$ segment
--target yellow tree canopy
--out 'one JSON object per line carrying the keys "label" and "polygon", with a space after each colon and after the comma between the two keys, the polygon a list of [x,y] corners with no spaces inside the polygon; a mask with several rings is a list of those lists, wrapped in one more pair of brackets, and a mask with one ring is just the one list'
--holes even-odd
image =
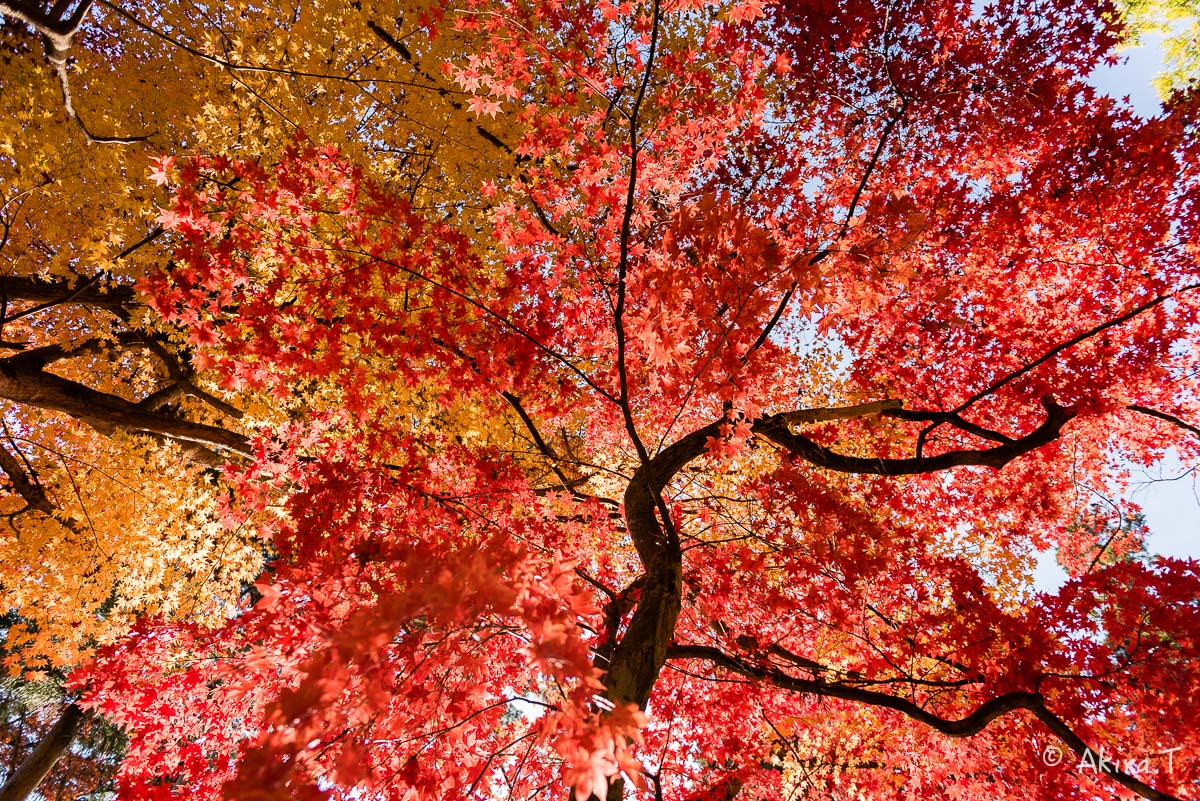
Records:
{"label": "yellow tree canopy", "polygon": [[[257,574],[264,547],[250,526],[221,527],[226,492],[216,467],[243,451],[255,421],[288,412],[254,397],[229,394],[197,373],[185,340],[147,315],[134,287],[142,275],[169,262],[158,217],[168,198],[155,159],[164,152],[209,152],[272,160],[299,137],[336,145],[391,190],[462,220],[478,211],[462,201],[480,180],[515,169],[511,123],[477,120],[467,112],[466,94],[441,72],[439,47],[453,48],[454,40],[417,36],[437,7],[356,2],[139,6],[88,0],[72,4],[0,2],[0,274],[0,397],[4,405],[0,460],[10,490],[0,509],[8,522],[0,536],[0,606],[20,612],[3,646],[10,670],[71,666],[92,648],[122,634],[137,616],[160,614],[214,621],[231,608],[242,584]],[[462,414],[467,431],[484,425]],[[320,403],[315,386],[307,399]]]}

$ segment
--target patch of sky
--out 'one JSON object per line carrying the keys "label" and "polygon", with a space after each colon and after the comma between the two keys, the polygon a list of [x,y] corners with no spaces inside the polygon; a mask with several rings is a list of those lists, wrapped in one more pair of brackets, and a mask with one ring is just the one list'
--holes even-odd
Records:
{"label": "patch of sky", "polygon": [[[1169,455],[1150,472],[1134,473],[1141,478],[1130,490],[1129,497],[1143,508],[1150,533],[1146,544],[1150,555],[1200,559],[1200,490],[1196,472],[1180,462],[1174,454]],[[1141,117],[1153,117],[1161,110],[1159,97],[1153,83],[1164,64],[1163,34],[1148,34],[1139,46],[1123,49],[1117,63],[1100,67],[1089,76],[1089,83],[1103,94],[1127,103]],[[844,371],[850,363],[849,349],[840,341],[830,342],[828,335],[819,333],[817,316],[788,315],[772,336],[780,344],[789,341],[799,352],[809,352],[820,345],[826,346],[836,357],[837,370]],[[1058,565],[1053,550],[1036,554],[1034,588],[1053,593],[1067,580],[1066,572]],[[804,195],[811,200],[820,194],[824,185],[815,177],[803,186]],[[973,0],[972,11],[977,20],[995,12],[983,0]],[[971,196],[977,199],[992,189],[986,182],[977,181],[970,184]],[[1009,183],[1019,183],[1023,176],[1018,172],[1005,177]],[[782,125],[786,120],[771,118],[771,124]]]}
{"label": "patch of sky", "polygon": [[1153,84],[1155,76],[1163,69],[1165,57],[1163,46],[1165,34],[1153,33],[1144,36],[1139,46],[1123,49],[1120,53],[1121,58],[1116,64],[1100,66],[1089,77],[1089,83],[1104,94],[1119,100],[1126,100],[1137,114],[1143,117],[1151,117],[1157,115],[1161,109],[1160,98]]}
{"label": "patch of sky", "polygon": [[[1195,468],[1182,463],[1174,453],[1168,453],[1165,459],[1149,471],[1141,470],[1139,479],[1130,490],[1129,497],[1143,508],[1150,533],[1146,545],[1150,555],[1200,559],[1200,493],[1197,488]],[[1089,81],[1096,89],[1115,99],[1127,101],[1139,116],[1150,117],[1160,112],[1160,101],[1152,81],[1164,66],[1163,35],[1147,35],[1140,46],[1123,50],[1117,64],[1102,66],[1089,77]],[[1034,578],[1035,586],[1044,591],[1056,591],[1066,580],[1066,574],[1057,563],[1052,551],[1038,554]]]}
{"label": "patch of sky", "polygon": [[[1128,498],[1142,508],[1149,532],[1145,545],[1148,555],[1183,559],[1200,559],[1200,485],[1197,481],[1197,466],[1182,463],[1174,452],[1168,452],[1164,459],[1150,469],[1134,467]],[[1066,572],[1057,564],[1054,550],[1037,553],[1034,575],[1035,589],[1055,593],[1067,580]]]}

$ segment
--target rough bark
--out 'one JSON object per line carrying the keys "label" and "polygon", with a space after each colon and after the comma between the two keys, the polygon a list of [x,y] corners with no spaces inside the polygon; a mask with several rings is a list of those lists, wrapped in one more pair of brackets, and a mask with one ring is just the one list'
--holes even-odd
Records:
{"label": "rough bark", "polygon": [[624,495],[625,514],[631,539],[645,568],[645,574],[637,607],[623,636],[614,650],[605,681],[610,699],[616,702],[634,703],[644,707],[663,664],[681,606],[682,590],[682,559],[678,541],[668,521],[658,519],[662,513],[661,492],[682,467],[703,453],[708,438],[718,435],[721,423],[717,422],[693,432],[662,451],[636,471]]}
{"label": "rough bark", "polygon": [[791,415],[784,414],[768,416],[755,422],[752,427],[753,432],[767,438],[814,465],[840,472],[891,476],[910,475],[946,470],[958,466],[984,466],[1000,468],[1018,457],[1045,445],[1058,438],[1062,429],[1074,416],[1074,412],[1055,403],[1051,397],[1042,400],[1047,415],[1043,423],[1028,434],[992,448],[952,451],[928,457],[919,456],[911,458],[866,458],[843,455],[791,431]]}
{"label": "rough bark", "polygon": [[87,720],[88,714],[75,704],[70,704],[63,711],[56,723],[0,789],[0,801],[24,801],[37,787],[65,754]]}
{"label": "rough bark", "polygon": [[[720,436],[723,419],[690,433],[643,464],[633,475],[624,496],[624,509],[629,532],[645,570],[636,607],[627,627],[610,654],[604,679],[608,699],[618,703],[635,703],[644,709],[667,658],[706,658],[731,667],[710,654],[671,648],[682,601],[682,554],[662,497],[663,491],[683,466],[703,454],[710,438]],[[997,468],[1056,439],[1074,414],[1048,398],[1042,402],[1047,414],[1043,423],[1024,437],[1002,437],[1003,444],[987,449],[955,451],[934,456],[905,459],[869,459],[842,455],[793,432],[791,426],[877,415],[893,415],[902,409],[899,401],[883,400],[846,407],[798,410],[764,417],[755,422],[750,430],[817,466],[844,472],[898,475],[931,472],[967,465],[983,465]],[[983,711],[989,720],[1014,708],[1031,708],[1015,696],[999,700]],[[625,783],[619,777],[610,784],[606,801],[621,801]],[[795,689],[830,688],[821,681],[806,682],[788,677]],[[875,703],[896,708],[891,697],[876,693]],[[923,711],[914,713],[921,720]]]}
{"label": "rough bark", "polygon": [[135,434],[145,434],[205,449],[218,455],[222,453],[250,456],[249,443],[244,436],[219,427],[193,422],[146,409],[138,404],[115,395],[100,392],[41,369],[37,362],[18,356],[0,361],[0,397],[15,402],[64,413],[104,433],[119,429]]}
{"label": "rough bark", "polygon": [[88,282],[74,287],[62,280],[45,281],[23,276],[5,276],[0,281],[0,288],[9,300],[24,301],[53,305],[71,303],[91,306],[117,312],[127,311],[138,304],[138,299],[131,285],[107,285],[95,282]]}

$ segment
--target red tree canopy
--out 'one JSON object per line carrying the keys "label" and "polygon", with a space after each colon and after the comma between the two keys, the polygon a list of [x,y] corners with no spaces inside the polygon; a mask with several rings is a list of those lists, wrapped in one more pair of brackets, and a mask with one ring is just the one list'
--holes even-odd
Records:
{"label": "red tree canopy", "polygon": [[[1121,499],[1131,465],[1200,457],[1196,332],[1200,312],[1195,103],[1180,95],[1148,121],[1088,85],[1088,74],[1111,59],[1120,31],[1108,4],[744,0],[737,3],[472,0],[380,38],[450,87],[485,144],[508,155],[510,166],[435,201],[313,133],[279,155],[170,153],[153,174],[174,191],[160,218],[175,257],[138,284],[162,331],[248,412],[238,433],[169,433],[223,459],[225,530],[252,528],[270,551],[267,569],[222,626],[152,618],[72,676],[81,703],[129,731],[122,798],[574,799],[1011,798],[1195,798],[1200,771],[1191,722],[1200,720],[1200,570],[1195,562],[1145,557],[1135,508]],[[1056,546],[1071,579],[1053,595],[1030,587],[1032,552]]]}

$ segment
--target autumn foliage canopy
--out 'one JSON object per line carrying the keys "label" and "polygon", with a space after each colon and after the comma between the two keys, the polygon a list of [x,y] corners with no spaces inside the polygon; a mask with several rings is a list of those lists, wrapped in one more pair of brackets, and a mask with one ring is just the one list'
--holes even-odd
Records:
{"label": "autumn foliage canopy", "polygon": [[[962,0],[587,0],[469,0],[453,8],[326,0],[271,7],[0,1],[4,128],[0,128],[0,346],[3,659],[15,681],[56,681],[74,714],[119,729],[127,740],[114,785],[119,799],[862,799],[1195,798],[1200,787],[1200,564],[1146,554],[1146,529],[1127,492],[1131,471],[1174,453],[1188,466],[1200,460],[1200,142],[1195,98],[1179,91],[1149,120],[1087,83],[1125,36],[1115,8],[1083,0],[975,4]],[[1054,592],[1032,586],[1034,553],[1054,549],[1070,579]]]}

